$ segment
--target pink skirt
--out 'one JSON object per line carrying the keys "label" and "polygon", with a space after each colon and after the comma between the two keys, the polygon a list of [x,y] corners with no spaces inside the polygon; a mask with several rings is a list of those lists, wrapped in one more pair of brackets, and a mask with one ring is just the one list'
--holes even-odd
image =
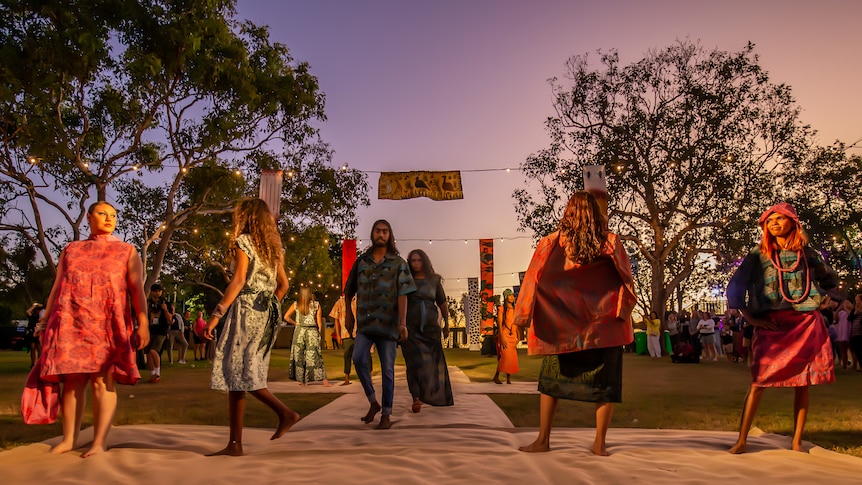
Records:
{"label": "pink skirt", "polygon": [[825,324],[819,312],[801,312],[790,310],[781,310],[768,313],[767,318],[779,325],[777,330],[755,328],[752,342],[753,362],[751,368],[753,385],[760,387],[799,387],[832,383],[835,379],[832,349]]}

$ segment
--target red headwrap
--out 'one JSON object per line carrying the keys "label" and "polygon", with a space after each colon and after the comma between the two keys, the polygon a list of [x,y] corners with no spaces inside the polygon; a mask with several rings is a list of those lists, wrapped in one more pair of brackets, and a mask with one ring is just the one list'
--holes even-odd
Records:
{"label": "red headwrap", "polygon": [[780,202],[767,209],[760,217],[758,223],[759,225],[763,225],[769,216],[773,213],[778,213],[787,216],[798,224],[800,224],[799,218],[797,213],[793,206],[785,202]]}

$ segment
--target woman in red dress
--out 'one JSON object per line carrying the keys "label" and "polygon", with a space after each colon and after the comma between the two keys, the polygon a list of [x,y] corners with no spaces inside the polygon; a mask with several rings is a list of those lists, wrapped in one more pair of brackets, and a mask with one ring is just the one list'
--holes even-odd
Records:
{"label": "woman in red dress", "polygon": [[808,240],[794,208],[788,203],[779,203],[766,210],[759,219],[763,235],[760,245],[750,252],[729,282],[727,290],[728,307],[739,310],[754,330],[751,346],[752,358],[751,372],[752,380],[744,403],[738,440],[729,451],[735,454],[745,452],[746,440],[764,390],[768,387],[793,387],[795,392],[794,401],[794,432],[791,444],[793,450],[802,451],[802,435],[809,406],[809,386],[834,382],[833,355],[826,326],[818,308],[826,292],[838,286],[838,276],[823,260],[820,254],[807,245]]}
{"label": "woman in red dress", "polygon": [[[117,404],[116,384],[134,384],[140,379],[134,351],[145,347],[150,339],[146,299],[143,287],[143,265],[135,248],[112,235],[116,225],[117,212],[109,203],[101,201],[90,206],[87,217],[91,232],[88,240],[69,242],[60,257],[55,281],[48,299],[44,318],[37,326],[37,335],[41,335],[43,351],[40,378],[45,381],[62,383],[61,407],[63,440],[51,449],[52,454],[74,450],[81,425],[85,404],[87,383],[91,384],[93,396],[94,439],[89,449],[80,456],[84,458],[106,450],[106,438],[112,424]],[[131,296],[138,326],[135,330],[129,302]]]}
{"label": "woman in red dress", "polygon": [[540,409],[540,428],[537,440],[519,449],[526,452],[544,452],[550,449],[549,438],[559,399],[596,402],[596,433],[591,452],[597,455],[607,455],[605,437],[613,412],[613,403],[621,401],[622,371],[622,346],[633,342],[631,314],[636,301],[629,259],[618,236],[605,231],[605,219],[593,195],[587,192],[576,192],[569,200],[557,231],[542,239],[539,243],[526,273],[515,311],[515,325],[530,326],[528,333],[528,350],[530,355],[545,355],[539,375]]}

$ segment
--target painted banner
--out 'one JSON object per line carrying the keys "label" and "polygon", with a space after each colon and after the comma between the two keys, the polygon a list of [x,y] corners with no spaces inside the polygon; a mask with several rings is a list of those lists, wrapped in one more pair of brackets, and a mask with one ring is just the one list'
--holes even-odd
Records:
{"label": "painted banner", "polygon": [[350,271],[356,260],[357,256],[357,244],[355,239],[345,239],[342,243],[342,280],[341,289],[342,295]]}
{"label": "painted banner", "polygon": [[274,218],[277,220],[279,216],[283,177],[283,172],[280,170],[263,170],[261,174],[259,192],[259,198],[266,202]]}
{"label": "painted banner", "polygon": [[381,172],[378,187],[378,199],[400,200],[421,197],[426,197],[437,201],[463,199],[460,171],[412,171],[408,172]]}
{"label": "painted banner", "polygon": [[467,302],[464,304],[469,350],[474,351],[481,351],[480,311],[479,313],[479,278],[468,278],[468,292],[466,296]]}
{"label": "painted banner", "polygon": [[480,263],[480,275],[481,281],[480,292],[481,330],[483,335],[493,335],[493,329],[496,320],[495,316],[494,287],[493,239],[479,239]]}

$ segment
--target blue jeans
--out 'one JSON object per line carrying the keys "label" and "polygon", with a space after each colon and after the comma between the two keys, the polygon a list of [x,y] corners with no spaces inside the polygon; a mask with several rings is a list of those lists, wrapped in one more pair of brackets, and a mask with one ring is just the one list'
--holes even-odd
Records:
{"label": "blue jeans", "polygon": [[373,385],[369,366],[370,358],[370,351],[372,344],[376,346],[381,366],[383,395],[382,406],[382,415],[387,416],[392,414],[394,395],[394,363],[396,355],[397,342],[383,337],[358,333],[354,342],[353,359],[354,365],[364,391],[370,403],[377,402],[375,391]]}

